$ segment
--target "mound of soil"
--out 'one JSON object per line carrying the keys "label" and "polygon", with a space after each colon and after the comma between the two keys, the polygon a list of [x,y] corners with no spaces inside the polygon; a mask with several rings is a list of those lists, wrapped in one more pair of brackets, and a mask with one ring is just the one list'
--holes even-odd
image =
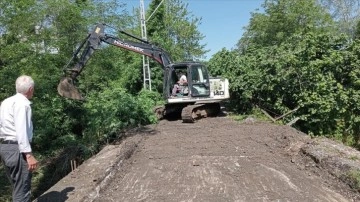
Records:
{"label": "mound of soil", "polygon": [[308,136],[288,126],[281,126],[255,120],[238,122],[226,117],[204,118],[193,124],[186,124],[179,121],[171,121],[163,120],[159,124],[138,128],[128,132],[126,138],[118,144],[106,146],[101,152],[84,163],[41,196],[36,201],[146,201],[289,201],[360,201],[356,173],[360,171],[360,152],[328,139],[312,139]]}

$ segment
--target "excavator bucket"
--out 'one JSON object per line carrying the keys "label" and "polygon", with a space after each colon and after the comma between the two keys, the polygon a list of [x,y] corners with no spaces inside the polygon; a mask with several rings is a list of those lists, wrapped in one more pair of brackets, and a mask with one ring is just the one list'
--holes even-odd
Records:
{"label": "excavator bucket", "polygon": [[78,100],[84,100],[84,99],[79,91],[75,86],[73,81],[74,80],[68,77],[63,77],[60,81],[60,82],[57,88],[59,94],[64,97],[71,99]]}

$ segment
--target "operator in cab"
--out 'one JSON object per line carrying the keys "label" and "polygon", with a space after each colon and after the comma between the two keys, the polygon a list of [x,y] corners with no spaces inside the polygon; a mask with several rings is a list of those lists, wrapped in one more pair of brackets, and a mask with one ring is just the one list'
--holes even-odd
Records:
{"label": "operator in cab", "polygon": [[185,90],[186,88],[187,90],[187,78],[185,73],[181,72],[180,73],[180,78],[174,86],[172,92],[172,96],[175,97],[175,96],[187,94]]}

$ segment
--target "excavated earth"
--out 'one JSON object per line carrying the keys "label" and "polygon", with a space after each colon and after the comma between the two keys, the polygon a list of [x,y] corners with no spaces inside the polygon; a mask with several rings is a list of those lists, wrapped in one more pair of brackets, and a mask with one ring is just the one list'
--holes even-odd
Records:
{"label": "excavated earth", "polygon": [[202,119],[193,124],[164,120],[157,124],[139,128],[127,132],[126,137],[119,143],[107,146],[98,154],[85,162],[41,196],[35,200],[39,202],[46,201],[52,202],[63,201],[125,202],[146,201],[162,202],[195,201],[214,202],[237,201],[251,202],[256,201],[294,201],[303,202],[324,201],[331,202],[360,201],[359,183],[352,176],[359,178],[360,172],[360,152],[328,139],[313,139],[289,126],[282,126],[250,119],[240,122],[235,121],[227,116]]}

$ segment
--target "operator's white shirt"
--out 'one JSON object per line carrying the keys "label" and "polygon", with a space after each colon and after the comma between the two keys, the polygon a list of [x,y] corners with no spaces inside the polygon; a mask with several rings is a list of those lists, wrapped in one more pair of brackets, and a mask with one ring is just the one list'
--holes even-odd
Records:
{"label": "operator's white shirt", "polygon": [[32,152],[30,143],[33,137],[33,126],[31,118],[32,116],[32,111],[30,106],[31,102],[23,95],[18,93],[6,99],[1,103],[0,112],[0,134],[1,138],[7,140],[18,141],[19,150],[22,153]]}

